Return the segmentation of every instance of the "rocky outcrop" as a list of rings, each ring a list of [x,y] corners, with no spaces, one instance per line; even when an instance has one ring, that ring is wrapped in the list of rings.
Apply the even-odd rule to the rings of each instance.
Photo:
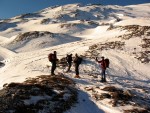
[[[121,26],[112,28],[114,29],[118,29],[118,28],[122,30],[126,30],[128,32],[126,34],[118,36],[118,38],[126,39],[126,40],[134,37],[149,36],[150,36],[150,26],[146,26],[134,25],[129,25],[125,26]]]
[[[95,44],[89,47],[89,50],[87,51],[85,56],[89,57],[88,56],[91,58],[95,58],[95,56],[98,56],[99,52],[100,51],[112,49],[120,50],[124,50],[123,49],[125,45],[125,42],[119,41],[111,41],[113,42],[109,42],[103,43]]]
[[[43,75],[36,78],[28,78],[25,82],[21,83],[15,83],[5,84],[3,89],[0,92],[0,112],[3,113],[11,113],[9,112],[18,113],[36,113],[40,112],[47,113],[62,113],[66,110],[70,108],[77,100],[77,92],[74,86],[75,86],[74,82],[72,80],[61,75],[57,76],[53,76]]]
[[[132,112],[139,113],[149,113],[150,107],[149,108],[149,103],[150,99],[147,97],[143,97],[139,94],[135,93],[134,90],[129,89],[119,88],[115,86],[107,85],[109,86],[101,87],[95,87],[97,88],[89,87],[90,86],[85,87],[85,90],[89,92],[93,92],[91,94],[92,98],[96,100],[96,101],[100,101],[100,103],[106,102],[109,106],[116,107],[124,107],[123,112],[126,113],[134,113]],[[132,106],[130,108],[126,107],[128,106]],[[107,101],[107,102],[105,101],[106,99]]]
[[[41,24],[49,24],[50,20],[50,18],[45,18],[47,19],[43,19],[41,22]]]
[[[42,32],[36,31],[32,31],[30,32],[26,32],[18,35],[14,41],[11,43],[19,42],[20,41],[24,41],[29,39],[30,40],[35,38],[39,38],[40,37],[50,35],[48,36],[53,37],[53,33],[49,32]]]
[[[43,16],[37,13],[25,13],[27,14],[23,14],[15,18],[17,19],[30,18],[38,17],[42,17]]]

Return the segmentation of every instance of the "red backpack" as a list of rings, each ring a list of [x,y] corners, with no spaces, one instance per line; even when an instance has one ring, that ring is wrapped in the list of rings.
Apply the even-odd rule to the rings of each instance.
[[[48,59],[50,62],[53,61],[53,54],[51,52],[48,56]]]
[[[105,58],[105,62],[106,68],[109,68],[109,64],[110,64],[108,57],[106,60]]]

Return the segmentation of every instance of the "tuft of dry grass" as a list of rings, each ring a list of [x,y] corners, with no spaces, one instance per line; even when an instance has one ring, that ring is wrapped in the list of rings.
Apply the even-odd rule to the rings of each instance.
[[[15,83],[5,84],[3,89],[0,92],[0,112],[6,113],[7,112],[12,111],[15,113],[35,113],[39,112],[50,113],[62,113],[66,110],[70,108],[73,104],[77,102],[77,91],[75,88],[75,82],[70,79],[66,77],[62,76],[56,76],[42,75],[35,78],[27,78],[25,82],[21,83]],[[36,101],[33,101],[32,98],[36,98]]]

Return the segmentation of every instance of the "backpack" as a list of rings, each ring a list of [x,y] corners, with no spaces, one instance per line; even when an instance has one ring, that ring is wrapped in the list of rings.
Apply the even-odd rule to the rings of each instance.
[[[83,59],[80,57],[78,57],[78,63],[81,64]]]
[[[66,62],[71,62],[72,60],[72,55],[67,55],[66,59],[68,61]]]
[[[53,54],[51,52],[48,56],[48,59],[50,62],[53,61]]]
[[[108,58],[106,59],[105,60],[106,68],[110,68],[109,67],[110,62]]]

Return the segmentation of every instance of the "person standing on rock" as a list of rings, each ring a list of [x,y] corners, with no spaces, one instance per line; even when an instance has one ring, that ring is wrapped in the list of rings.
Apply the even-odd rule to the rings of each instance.
[[[49,54],[48,57],[48,58],[52,65],[51,68],[51,75],[55,75],[54,70],[55,72],[56,66],[56,64],[58,60],[57,57],[57,52],[55,50],[54,52]]]

